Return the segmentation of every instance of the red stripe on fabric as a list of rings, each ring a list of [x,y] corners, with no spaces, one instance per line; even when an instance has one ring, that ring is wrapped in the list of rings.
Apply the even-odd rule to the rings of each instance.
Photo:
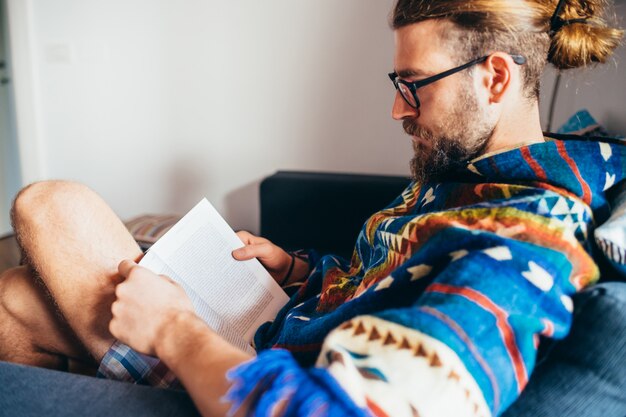
[[[496,318],[496,324],[501,334],[507,351],[513,365],[517,382],[519,394],[528,382],[528,376],[523,359],[516,342],[514,333],[507,321],[508,314],[484,295],[474,290],[467,288],[435,283],[428,287],[426,292],[437,292],[462,296],[474,302],[493,314]]]
[[[579,170],[572,158],[568,154],[565,145],[564,141],[556,141],[557,149],[559,154],[565,161],[569,166],[577,178],[581,186],[583,191],[583,195],[582,200],[588,205],[590,205],[592,199],[592,195],[591,190],[589,186],[584,180],[581,175]]]
[[[552,337],[554,334],[554,326],[552,322],[548,320],[544,319],[542,321],[544,325],[544,329],[542,330],[541,334],[547,337]]]
[[[500,405],[500,389],[496,378],[489,365],[481,355],[467,334],[459,324],[443,313],[431,307],[422,306],[419,309],[425,313],[433,316],[440,320],[450,327],[451,330],[462,340],[480,365],[490,381],[494,395],[494,400],[493,413],[497,415]]]
[[[366,401],[366,405],[369,410],[374,416],[379,417],[390,417],[381,407],[367,396],[365,397]]]
[[[545,172],[541,166],[532,156],[528,147],[521,148],[521,153],[524,159],[529,165],[539,179],[546,180],[547,176]]]
[[[317,351],[321,350],[322,345],[320,342],[315,344],[301,345],[294,345],[276,344],[271,347],[274,348],[285,349],[291,352],[310,352]]]

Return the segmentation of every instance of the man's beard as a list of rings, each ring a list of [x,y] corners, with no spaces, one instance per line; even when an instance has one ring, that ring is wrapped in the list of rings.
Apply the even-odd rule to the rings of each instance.
[[[481,108],[471,84],[467,78],[463,84],[461,92],[452,106],[450,113],[440,117],[441,123],[433,129],[429,129],[419,126],[415,119],[404,119],[403,127],[407,134],[420,138],[412,143],[415,154],[410,163],[413,179],[421,184],[431,181],[440,181],[452,172],[466,166],[468,162],[484,153],[489,144],[495,125],[485,110]],[[428,145],[418,142],[424,140]]]

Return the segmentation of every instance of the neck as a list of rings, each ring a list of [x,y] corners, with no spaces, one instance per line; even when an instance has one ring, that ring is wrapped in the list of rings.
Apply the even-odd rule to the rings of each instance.
[[[492,135],[489,146],[486,150],[487,153],[518,147],[527,144],[544,142],[544,137],[540,122],[538,102],[536,100],[533,104],[521,103],[512,111],[504,112],[498,121]]]

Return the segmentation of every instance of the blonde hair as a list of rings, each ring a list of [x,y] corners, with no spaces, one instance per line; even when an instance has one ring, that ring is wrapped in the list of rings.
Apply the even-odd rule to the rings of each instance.
[[[560,70],[585,66],[593,62],[604,62],[620,44],[624,31],[618,28],[610,27],[604,18],[607,2],[603,0],[566,0],[557,17],[560,23],[556,29],[550,25],[560,0],[397,0],[391,19],[391,26],[395,29],[429,19],[440,19],[450,21],[452,27],[441,31],[441,35],[459,63],[497,51],[524,55],[528,61],[522,68],[524,90],[527,98],[537,99],[539,94],[539,80],[546,63],[550,63]]]

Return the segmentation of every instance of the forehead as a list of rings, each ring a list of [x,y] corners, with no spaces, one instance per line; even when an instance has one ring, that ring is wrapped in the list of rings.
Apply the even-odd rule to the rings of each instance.
[[[439,34],[441,30],[445,30],[445,22],[431,19],[399,28],[395,30],[395,41],[394,68],[398,73],[407,71],[416,73],[416,75],[430,75],[450,68],[452,61],[448,50],[443,43]]]

